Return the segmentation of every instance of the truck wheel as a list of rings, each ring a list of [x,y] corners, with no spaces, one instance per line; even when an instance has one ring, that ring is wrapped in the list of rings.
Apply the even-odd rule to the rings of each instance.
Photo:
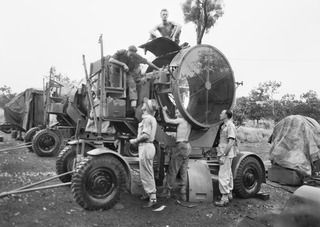
[[[34,135],[41,129],[38,127],[33,127],[31,128],[25,133],[24,140],[25,143],[29,143],[32,142]],[[33,152],[32,146],[28,147],[29,151],[32,152]]]
[[[74,198],[77,203],[84,208],[88,210],[109,209],[113,207],[118,201],[120,197],[120,193],[121,189],[125,182],[125,170],[121,162],[116,158],[112,156],[108,156],[104,156],[92,157],[91,156],[84,158],[81,162],[77,164],[76,171],[73,175],[71,187]]]
[[[36,133],[32,141],[32,146],[33,150],[38,156],[43,157],[47,157],[56,155],[60,149],[62,143],[61,139],[57,133],[50,129],[43,129]]]
[[[60,152],[56,161],[56,171],[57,175],[59,175],[73,170],[74,161],[76,157],[76,146],[68,145]],[[68,175],[60,176],[59,178],[63,183],[70,182],[72,178],[72,174],[70,174]]]
[[[260,190],[262,182],[263,182],[263,169],[261,165],[257,159],[253,157],[248,156],[242,160],[236,173],[236,175],[234,181],[234,190],[237,196],[244,198],[254,197],[253,196]]]
[[[16,130],[12,130],[14,131],[11,131],[11,137],[12,139],[16,139],[18,135],[18,132]]]

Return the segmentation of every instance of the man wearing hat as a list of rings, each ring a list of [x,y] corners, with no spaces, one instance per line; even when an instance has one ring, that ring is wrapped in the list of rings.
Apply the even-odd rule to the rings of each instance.
[[[137,48],[135,46],[131,45],[132,46],[129,46],[127,50],[123,49],[116,52],[109,60],[109,62],[117,64],[123,67],[127,74],[126,80],[127,86],[129,90],[129,96],[131,103],[131,107],[136,108],[137,102],[137,93],[136,84],[140,79],[141,75],[140,64],[146,64],[158,70],[160,69],[155,65],[135,52],[137,52]]]
[[[179,172],[182,180],[182,185],[180,191],[182,200],[186,202],[186,194],[187,176],[187,172],[189,156],[191,152],[191,147],[189,142],[189,138],[191,130],[191,126],[183,117],[178,109],[176,109],[176,119],[170,119],[166,112],[167,108],[165,105],[163,108],[163,114],[165,122],[177,125],[176,142],[176,150],[173,152],[171,154],[168,171],[166,187],[163,192],[160,196],[170,198],[174,183]]]
[[[156,204],[157,200],[156,195],[156,187],[154,178],[153,161],[156,153],[155,148],[153,142],[155,138],[157,124],[156,120],[154,116],[157,106],[155,100],[151,100],[147,98],[144,98],[144,102],[141,110],[143,112],[142,116],[142,120],[139,124],[138,129],[138,134],[136,139],[131,139],[130,142],[132,144],[138,144],[139,146],[138,151],[139,149],[139,158],[140,176],[143,187],[147,197],[142,196],[142,200],[149,197],[149,202],[145,207],[151,207]]]

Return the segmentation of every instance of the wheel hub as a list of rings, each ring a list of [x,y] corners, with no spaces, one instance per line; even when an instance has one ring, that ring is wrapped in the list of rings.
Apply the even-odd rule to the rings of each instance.
[[[244,172],[243,179],[244,184],[246,188],[251,189],[255,186],[257,182],[256,181],[256,175],[253,169],[246,169],[248,170]]]
[[[112,192],[116,185],[116,180],[114,176],[109,170],[105,169],[99,169],[90,174],[87,186],[88,186],[88,190],[92,196],[98,198],[105,197],[112,193]]]
[[[39,144],[42,150],[43,149],[44,151],[48,151],[50,150],[54,147],[55,143],[55,139],[52,136],[48,135],[43,135],[39,140]]]

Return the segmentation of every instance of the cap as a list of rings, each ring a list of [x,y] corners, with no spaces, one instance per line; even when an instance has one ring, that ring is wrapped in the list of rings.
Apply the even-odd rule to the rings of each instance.
[[[143,100],[147,107],[149,113],[153,113],[157,110],[158,106],[156,100],[152,99],[149,99],[145,97],[144,98]]]
[[[137,48],[133,45],[132,45],[128,47],[128,51],[137,52]]]

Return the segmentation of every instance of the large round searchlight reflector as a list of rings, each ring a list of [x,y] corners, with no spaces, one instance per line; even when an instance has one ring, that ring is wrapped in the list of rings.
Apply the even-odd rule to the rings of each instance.
[[[177,106],[182,115],[195,127],[200,128],[207,128],[218,122],[219,122],[219,116],[222,110],[230,108],[233,104],[235,93],[235,83],[232,69],[225,56],[217,49],[209,45],[198,45],[190,48],[182,49],[172,60],[170,66],[173,72],[175,78],[173,84],[173,95]]]

